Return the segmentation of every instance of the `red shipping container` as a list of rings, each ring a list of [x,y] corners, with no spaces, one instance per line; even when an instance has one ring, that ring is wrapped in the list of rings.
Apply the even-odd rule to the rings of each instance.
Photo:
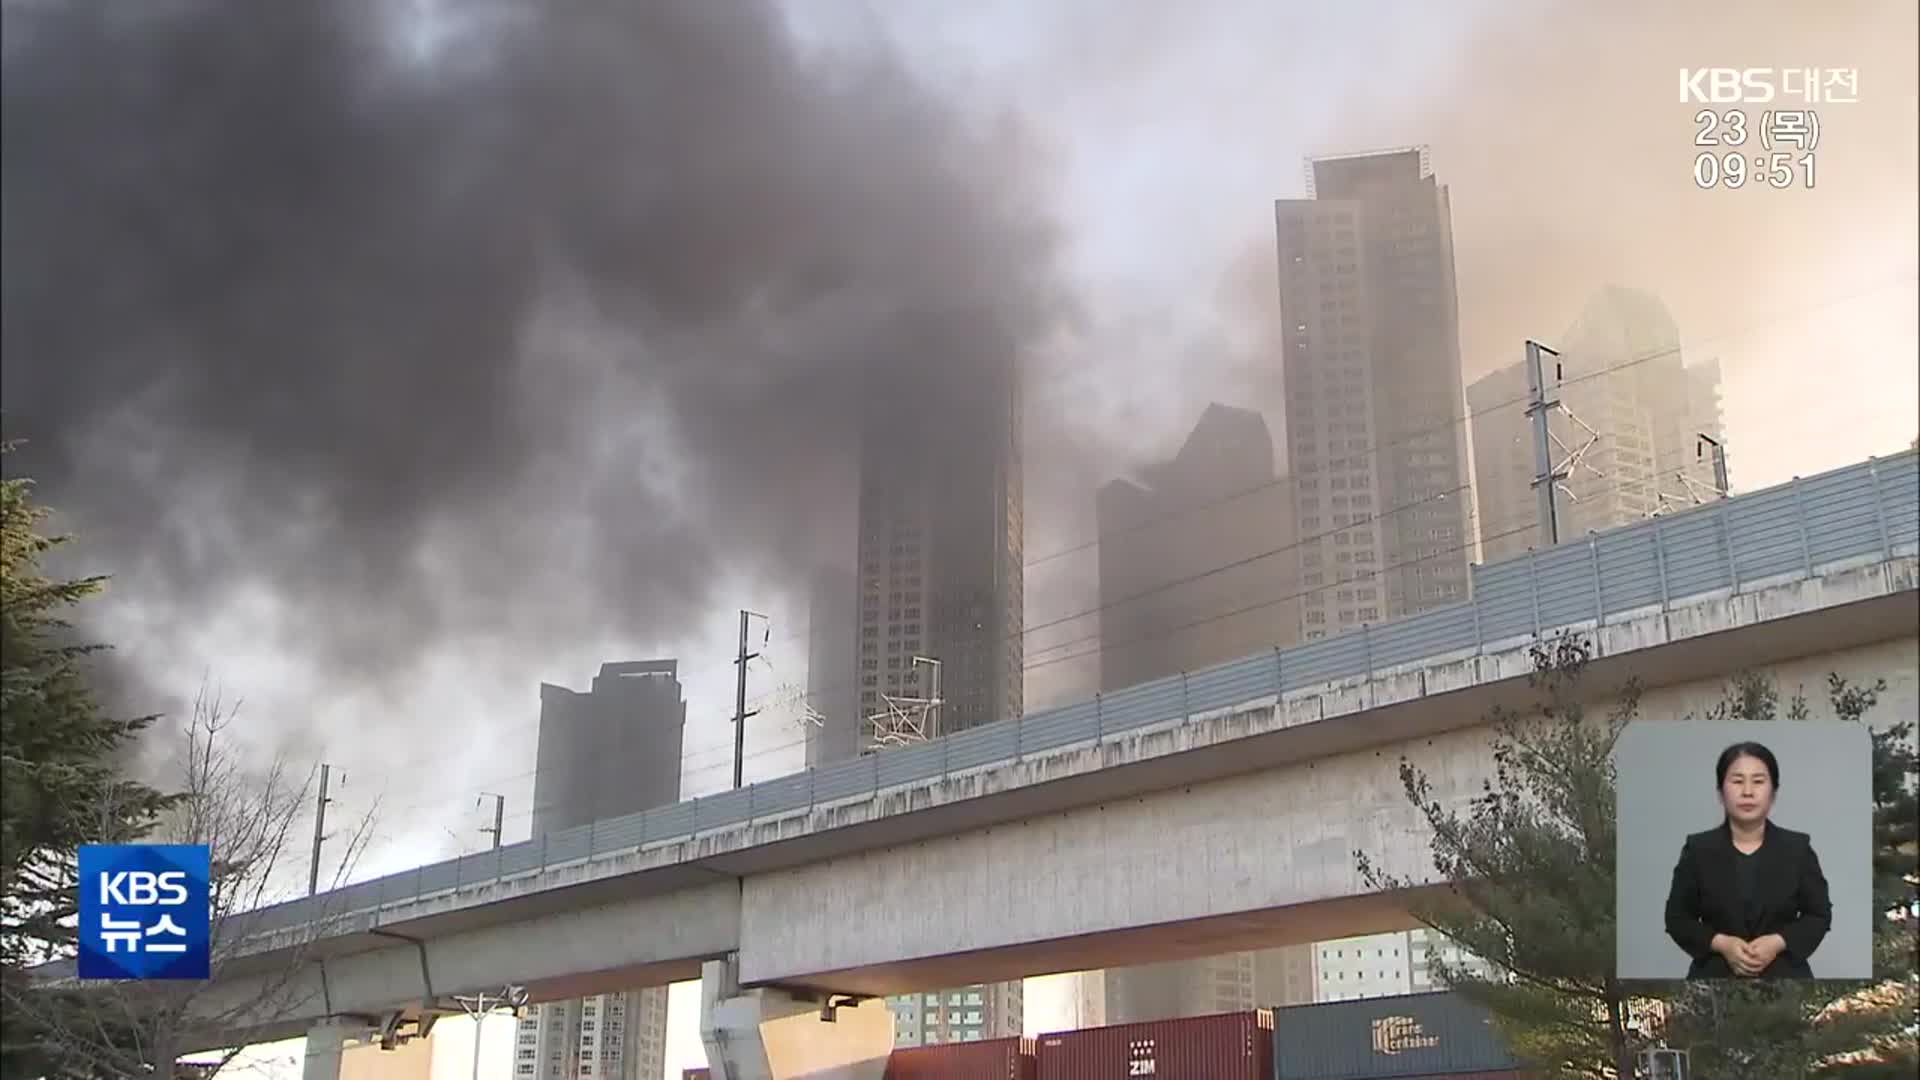
[[[885,1080],[1035,1080],[1033,1039],[1013,1037],[896,1049],[889,1056],[885,1071]]]
[[[1037,1041],[1037,1080],[1117,1080],[1121,1078],[1150,1077],[1160,1080],[1271,1080],[1274,1022],[1271,1010],[1252,1011],[1113,1026],[1042,1035]]]

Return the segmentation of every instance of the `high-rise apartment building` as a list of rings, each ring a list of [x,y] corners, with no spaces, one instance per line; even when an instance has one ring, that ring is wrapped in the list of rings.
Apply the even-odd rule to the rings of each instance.
[[[543,683],[534,791],[533,836],[538,836],[679,801],[685,705],[674,659],[603,664],[586,694]],[[529,1007],[521,1018],[515,1040],[514,1080],[654,1080],[664,1074],[668,990],[656,987]]]
[[[870,372],[860,451],[856,639],[860,751],[871,747],[871,718],[887,710],[887,698],[927,698],[933,696],[933,668],[915,658],[937,661],[940,705],[931,711],[932,735],[948,734],[1021,715],[1023,698],[1023,526],[1020,413],[1016,371],[1010,357],[967,368],[933,370],[879,365]],[[972,1040],[1022,1032],[1023,983],[968,986],[889,999],[902,1045]]]
[[[1362,936],[1320,943],[1314,946],[1313,978],[1316,984],[1312,1000],[1324,1002],[1428,992],[1447,988],[1431,962],[1436,956],[1452,969],[1467,971],[1486,979],[1492,977],[1492,967],[1435,932],[1422,928],[1414,931]]]
[[[817,568],[809,589],[807,690],[804,701],[812,714],[806,724],[805,767],[812,768],[856,757],[864,746],[858,687],[860,681],[856,637],[859,632],[857,583],[853,572],[830,566]]]
[[[1274,442],[1260,413],[1215,403],[1209,406],[1174,458],[1142,469],[1135,478],[1111,481],[1098,492],[1101,691],[1106,692],[1292,644],[1299,638],[1298,569],[1291,549],[1295,536],[1290,485],[1276,474]],[[1310,1001],[1311,983],[1309,950],[1303,947],[1150,964],[1085,975],[1097,983],[1105,1023],[1126,1023]]]
[[[938,386],[897,387],[888,368],[875,373],[861,446],[858,559],[858,705],[865,716],[884,708],[883,694],[923,696],[930,692],[928,669],[913,664],[916,655],[939,661],[943,704],[937,716],[943,734],[1019,716],[1022,710],[1022,497],[1018,395],[1011,361],[969,372],[947,371],[931,376]]]
[[[1556,345],[1561,355],[1542,360],[1548,392],[1565,407],[1547,413],[1554,466],[1573,462],[1556,498],[1557,531],[1562,542],[1700,501],[1718,498],[1711,442],[1724,442],[1718,361],[1685,365],[1677,326],[1660,299],[1648,293],[1615,286],[1597,292]],[[1468,389],[1482,558],[1492,561],[1545,545],[1533,478],[1539,473],[1532,419],[1526,413],[1530,382],[1523,359],[1476,380]]]
[[[1309,199],[1276,202],[1289,472],[1293,475],[1303,588],[1317,590],[1302,599],[1304,635],[1310,640],[1466,599],[1471,540],[1458,325],[1448,189],[1434,180],[1423,148],[1311,160]]]
[[[1276,474],[1274,448],[1265,422],[1258,412],[1215,404],[1207,407],[1193,432],[1173,459],[1142,469],[1136,478],[1113,480],[1098,492],[1100,612],[1100,688],[1104,692],[1221,663],[1298,640],[1298,573],[1291,552],[1294,535],[1290,485]]]
[[[921,994],[901,995],[888,999],[894,1022],[895,1046],[904,1047],[975,1041],[1022,1035],[1024,1012],[1024,982],[1018,980],[1002,983],[978,985]]]

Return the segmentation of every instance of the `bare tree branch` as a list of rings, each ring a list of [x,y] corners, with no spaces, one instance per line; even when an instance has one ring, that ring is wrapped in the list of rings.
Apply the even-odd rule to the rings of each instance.
[[[318,771],[296,772],[283,757],[252,762],[234,730],[241,702],[225,702],[218,689],[204,682],[180,731],[178,800],[146,838],[147,843],[206,844],[210,849],[211,976],[214,981],[245,946],[253,920],[247,915],[277,899],[299,875],[297,836]],[[326,931],[324,917],[279,961],[261,993],[243,1005],[220,1011],[208,1011],[204,982],[93,983],[69,990],[5,988],[5,1006],[22,1010],[57,1048],[70,1076],[151,1080],[172,1073],[160,1063],[172,1061],[191,1032],[227,1032],[261,1011],[297,1005],[308,944]],[[331,880],[334,888],[347,881],[372,838],[377,801],[347,830]],[[234,1060],[245,1047],[231,1047],[195,1064],[195,1076],[208,1077]],[[103,824],[125,819],[111,790],[98,808]],[[68,908],[55,913],[69,923],[76,913]],[[71,882],[72,867],[58,870]]]

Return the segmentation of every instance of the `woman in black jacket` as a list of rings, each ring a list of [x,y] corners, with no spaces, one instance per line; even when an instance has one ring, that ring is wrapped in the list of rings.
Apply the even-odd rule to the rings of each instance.
[[[1716,777],[1725,817],[1720,827],[1688,836],[1673,873],[1665,914],[1667,933],[1692,959],[1687,978],[1813,978],[1809,960],[1830,929],[1831,909],[1828,887],[1808,835],[1777,826],[1768,820],[1780,782],[1778,762],[1772,752],[1756,742],[1742,742],[1727,748],[1716,762]]]

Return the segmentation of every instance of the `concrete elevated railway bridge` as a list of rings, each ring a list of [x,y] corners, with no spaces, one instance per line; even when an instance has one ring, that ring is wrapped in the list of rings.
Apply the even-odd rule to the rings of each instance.
[[[257,1000],[239,1028],[204,1036],[227,1045],[310,1033],[310,1075],[331,1080],[340,1038],[370,1026],[407,1025],[456,994],[520,984],[538,1001],[701,977],[708,1055],[735,1077],[877,1074],[892,1035],[883,1003],[863,998],[971,982],[1316,940],[1408,926],[1404,898],[1369,892],[1352,865],[1356,847],[1411,881],[1431,874],[1426,836],[1400,792],[1395,766],[1403,749],[1419,759],[1447,797],[1470,797],[1489,768],[1482,718],[1493,705],[1527,707],[1531,646],[1563,632],[1583,633],[1595,647],[1594,680],[1641,680],[1647,720],[1676,717],[1712,704],[1730,673],[1770,666],[1786,684],[1816,685],[1827,672],[1894,679],[1892,710],[1914,712],[1920,474],[1910,453],[1835,470],[1474,569],[1472,601],[895,750],[380,878],[245,915],[245,943],[203,997],[216,1013]],[[291,993],[266,994],[296,955],[301,965]]]

